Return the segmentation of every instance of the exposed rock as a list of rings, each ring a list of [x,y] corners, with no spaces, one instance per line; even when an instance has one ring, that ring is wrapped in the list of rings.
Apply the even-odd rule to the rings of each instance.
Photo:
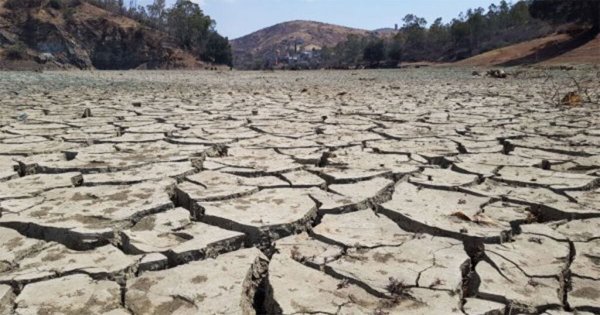
[[[507,78],[508,75],[507,74],[504,70],[500,69],[494,69],[487,71],[486,75],[490,77],[499,79],[503,79]]]
[[[29,6],[5,7],[2,21],[4,26],[0,38],[11,38],[11,42],[21,42],[27,45],[28,53],[23,55],[20,65],[31,63],[50,69],[75,68],[84,69],[133,69],[141,67],[145,69],[197,68],[201,65],[190,53],[181,48],[169,37],[156,29],[144,26],[126,16],[112,13],[86,2],[77,2],[61,8],[51,4]],[[8,60],[2,63],[3,67],[10,69],[15,67]],[[7,44],[0,40],[0,44]]]

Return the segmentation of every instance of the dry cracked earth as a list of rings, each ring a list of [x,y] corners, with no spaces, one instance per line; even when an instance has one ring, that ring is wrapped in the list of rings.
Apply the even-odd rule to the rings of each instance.
[[[400,71],[243,73],[139,72],[1,73],[0,85],[0,314],[577,314],[600,314],[600,106],[592,104],[570,108],[548,103],[545,79],[498,79],[471,77],[468,71],[433,69]]]

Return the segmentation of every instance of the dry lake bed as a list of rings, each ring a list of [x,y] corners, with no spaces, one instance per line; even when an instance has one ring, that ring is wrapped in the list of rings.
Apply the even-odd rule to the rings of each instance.
[[[593,69],[573,71],[524,69],[504,80],[472,75],[471,70],[415,69],[411,70],[322,72],[88,72],[0,73],[0,314],[565,314],[599,314],[600,308],[600,108],[597,98],[600,80]],[[579,106],[560,105],[560,97],[576,86],[587,89]]]

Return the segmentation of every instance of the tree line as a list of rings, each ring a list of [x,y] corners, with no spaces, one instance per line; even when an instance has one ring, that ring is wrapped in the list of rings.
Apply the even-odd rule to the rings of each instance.
[[[84,0],[114,13],[127,16],[145,25],[166,33],[176,40],[179,46],[194,53],[202,60],[218,64],[232,65],[232,54],[228,38],[222,36],[215,30],[216,22],[203,12],[199,5],[189,0],[178,0],[169,8],[164,0],[154,0],[152,4],[145,6],[137,5],[136,0],[130,0],[129,5],[125,5],[124,0]]]
[[[496,4],[492,4],[486,9],[482,8],[470,9],[448,23],[444,23],[440,17],[428,26],[426,19],[409,13],[402,19],[403,25],[389,36],[384,36],[375,32],[369,36],[349,35],[347,40],[333,47],[325,47],[320,53],[319,67],[342,68],[359,66],[370,67],[395,67],[401,62],[429,61],[434,62],[449,62],[467,58],[487,51],[547,35],[555,30],[555,25],[573,22],[589,28],[594,35],[600,31],[600,0],[525,0],[513,4],[503,0]]]

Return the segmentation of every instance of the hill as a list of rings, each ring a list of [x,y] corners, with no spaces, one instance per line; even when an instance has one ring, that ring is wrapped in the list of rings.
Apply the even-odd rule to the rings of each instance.
[[[363,36],[371,34],[370,31],[312,21],[306,21],[298,20],[277,24],[231,41],[234,59],[234,65],[239,68],[247,68],[252,67],[254,62],[262,62],[266,59],[276,63],[277,58],[284,58],[304,51],[310,53],[313,49],[318,50],[325,46],[334,46],[341,42],[345,41],[349,35],[356,35]]]
[[[545,47],[557,46],[568,41],[571,37],[566,34],[551,34],[553,35],[527,41],[493,50],[453,63],[453,65],[462,66],[485,66],[502,65],[515,62],[529,56],[534,56],[533,58]]]
[[[178,47],[172,39],[164,33],[143,25],[128,17],[110,12],[84,1],[36,0],[0,0],[0,69],[76,68],[83,69],[130,69],[139,68],[150,69],[195,68],[203,66],[192,54]]]
[[[600,65],[600,33],[594,37],[594,38],[575,48],[560,55],[547,60],[543,63],[552,64],[591,64]]]
[[[565,32],[557,33],[493,50],[453,63],[453,65],[460,66],[511,66],[527,64],[600,64],[600,35],[591,35],[583,30],[578,32]]]

